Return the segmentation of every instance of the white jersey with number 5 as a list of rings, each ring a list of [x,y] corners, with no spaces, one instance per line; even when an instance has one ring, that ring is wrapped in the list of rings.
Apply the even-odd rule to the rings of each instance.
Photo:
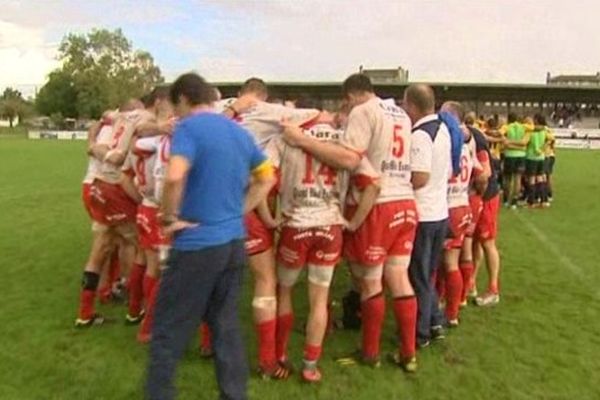
[[[349,116],[343,143],[347,147],[366,157],[380,178],[381,191],[376,202],[380,204],[394,201],[414,199],[414,195],[411,180],[410,152],[411,138],[411,121],[405,111],[396,105],[393,99],[385,100],[375,97],[368,101],[353,108]]]
[[[286,145],[282,138],[279,136],[271,140],[266,150],[267,155],[280,172],[280,182],[279,195],[282,214],[284,218],[284,225],[300,229],[344,224],[342,205],[348,183],[348,174],[344,171],[334,169],[324,164],[301,149]],[[320,140],[334,142],[339,142],[341,132],[327,124],[318,124],[304,129],[304,133]]]

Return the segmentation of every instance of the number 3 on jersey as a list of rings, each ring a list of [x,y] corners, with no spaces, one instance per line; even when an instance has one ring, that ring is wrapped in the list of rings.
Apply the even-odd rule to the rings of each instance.
[[[404,141],[401,133],[403,127],[400,125],[394,125],[393,138],[392,155],[396,158],[401,158],[404,154]]]
[[[318,168],[317,177],[324,177],[323,184],[327,186],[331,186],[335,185],[336,181],[337,174],[335,170],[327,165],[318,163],[321,166]],[[304,179],[302,181],[303,184],[310,185],[315,184],[315,178],[313,170],[313,158],[310,154],[306,154],[305,173]]]

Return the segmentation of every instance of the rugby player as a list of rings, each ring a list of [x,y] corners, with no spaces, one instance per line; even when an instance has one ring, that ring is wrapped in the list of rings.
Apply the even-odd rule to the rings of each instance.
[[[344,219],[342,212],[342,206],[347,185],[347,174],[343,171],[337,171],[306,153],[300,149],[287,146],[280,136],[270,141],[266,152],[276,168],[280,171],[280,183],[278,196],[283,220],[277,252],[278,307],[277,328],[277,358],[282,365],[289,364],[287,349],[294,319],[292,300],[292,291],[302,270],[306,267],[308,274],[309,313],[307,324],[302,373],[302,379],[307,382],[317,382],[321,380],[321,372],[317,366],[322,352],[322,346],[328,322],[328,297],[335,266],[340,259],[342,248]],[[339,142],[341,133],[325,122],[327,118],[320,118],[323,122],[312,125],[304,125],[303,133],[318,140]],[[270,225],[277,225],[274,220]],[[328,119],[333,122],[333,116]]]
[[[450,179],[448,185],[449,228],[448,237],[444,244],[444,254],[443,259],[446,302],[445,312],[446,318],[450,327],[456,327],[460,323],[458,318],[460,305],[462,301],[464,285],[463,276],[459,267],[460,257],[466,234],[472,222],[472,213],[469,200],[469,192],[473,175],[480,175],[483,171],[477,160],[475,143],[470,132],[464,124],[465,114],[464,109],[460,103],[454,102],[447,102],[442,105],[441,111],[450,112],[461,124],[465,137],[461,152],[460,169],[460,174]]]
[[[311,138],[297,129],[288,129],[284,132],[286,143],[300,148],[322,162],[334,168],[355,171],[364,156],[380,176],[381,189],[375,205],[362,225],[354,232],[348,233],[345,238],[344,253],[350,264],[354,276],[361,284],[362,344],[360,353],[350,359],[339,360],[343,362],[354,360],[377,367],[380,363],[380,340],[385,311],[385,302],[382,285],[384,281],[393,296],[393,307],[400,338],[400,347],[392,359],[407,371],[413,372],[417,369],[415,342],[417,305],[413,289],[408,277],[408,268],[417,222],[417,214],[411,182],[410,166],[411,124],[408,115],[391,100],[383,100],[376,96],[370,79],[364,74],[354,74],[347,78],[343,85],[343,95],[352,107],[341,146]],[[351,217],[353,210],[349,209],[346,217]]]
[[[494,163],[494,157],[492,151],[488,146],[487,137],[474,126],[475,118],[475,113],[468,113],[465,119],[465,124],[470,134],[470,141],[474,142],[477,160],[483,172],[472,182],[469,193],[469,203],[472,215],[471,222],[466,232],[464,241],[460,256],[460,269],[463,280],[463,289],[461,299],[461,306],[467,306],[467,294],[474,300],[478,297],[474,276],[476,272],[473,260],[473,250],[474,244],[473,237],[483,209],[483,202],[482,195],[485,194],[489,182],[493,181],[493,185],[499,186],[498,176],[500,171],[500,162]],[[487,126],[489,127],[493,126],[493,122]]]
[[[547,131],[545,118],[539,114],[535,114],[534,119],[535,127],[532,133],[526,149],[526,175],[528,182],[526,197],[529,207],[540,206],[549,207],[546,181],[545,168],[546,135]]]
[[[546,137],[545,156],[545,171],[547,188],[548,196],[548,201],[551,203],[553,200],[553,192],[552,177],[554,169],[555,161],[555,153],[556,155],[555,147],[556,139],[554,133],[547,127]]]
[[[276,326],[277,304],[276,289],[277,285],[274,246],[273,227],[266,225],[256,210],[246,216],[247,237],[246,244],[250,267],[255,281],[252,305],[258,342],[259,374],[266,378],[286,379],[292,371],[278,363],[276,355]],[[295,109],[276,104],[267,103],[268,89],[263,80],[256,78],[250,78],[242,85],[237,99],[226,99],[217,103],[215,108],[235,120],[252,133],[259,146],[264,149],[268,145],[269,141],[282,133],[283,129],[281,121],[285,119],[294,124],[301,125],[316,119],[321,112],[314,109]],[[272,204],[273,192],[270,197]]]
[[[106,111],[102,116],[101,120],[91,126],[88,132],[88,167],[82,183],[82,199],[86,210],[92,221],[94,220],[92,215],[91,200],[91,187],[96,174],[99,169],[101,162],[89,149],[98,142],[102,143],[107,141],[107,139],[111,134],[114,121],[118,116],[117,111]],[[113,286],[116,286],[119,281],[120,277],[119,252],[117,243],[115,243],[110,251],[110,257],[102,269],[98,292],[98,295],[101,302],[108,302],[118,294],[113,292]]]
[[[90,150],[96,157],[102,160],[101,164],[90,189],[91,195],[90,205],[96,234],[93,241],[89,259],[84,269],[78,317],[75,323],[76,327],[85,327],[103,323],[105,319],[95,312],[95,297],[99,282],[99,276],[100,270],[106,259],[112,241],[118,236],[121,240],[121,266],[126,274],[131,271],[136,249],[135,220],[137,206],[134,200],[127,195],[120,185],[121,169],[126,157],[129,146],[138,124],[148,118],[148,113],[143,110],[143,104],[137,100],[130,100],[121,109],[108,141],[94,144]]]
[[[522,187],[521,183],[523,174],[525,171],[525,151],[530,135],[523,123],[517,122],[517,116],[513,113],[509,113],[508,118],[508,124],[506,127],[506,139],[504,155],[504,202],[507,207],[516,208],[518,199],[521,194]]]

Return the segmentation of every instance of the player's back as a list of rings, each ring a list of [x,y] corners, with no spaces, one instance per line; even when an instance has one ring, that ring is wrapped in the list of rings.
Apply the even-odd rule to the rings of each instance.
[[[336,170],[328,166],[301,149],[286,145],[281,137],[276,137],[267,148],[267,154],[280,172],[280,187],[279,191],[282,214],[286,220],[285,225],[297,228],[307,228],[343,224],[342,205],[348,185],[348,173],[342,170]],[[322,141],[339,142],[342,132],[327,124],[318,124],[304,129],[304,133]]]
[[[374,98],[352,110],[349,119],[353,118],[352,114],[362,114],[361,119],[365,119],[368,124],[368,132],[363,133],[371,136],[366,155],[371,164],[380,177],[381,190],[377,202],[381,203],[398,200],[414,199],[414,195],[411,182],[410,154],[411,146],[411,129],[412,125],[409,117],[404,110],[396,105],[393,100],[385,100]]]
[[[460,173],[452,177],[448,182],[448,207],[452,208],[469,205],[469,189],[471,177],[474,165],[474,157],[475,151],[472,147],[476,144],[472,141],[463,143],[460,162]]]
[[[236,116],[235,120],[252,133],[257,143],[264,149],[270,140],[283,132],[281,124],[282,120],[287,119],[291,124],[302,125],[314,119],[319,115],[319,111],[314,109],[296,109],[277,104],[273,104],[265,102],[258,102],[254,107]],[[234,99],[225,99],[216,104],[216,111],[220,111],[231,105]]]

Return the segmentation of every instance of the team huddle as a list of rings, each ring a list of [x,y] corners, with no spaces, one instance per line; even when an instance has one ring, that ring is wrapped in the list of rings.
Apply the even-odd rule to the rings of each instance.
[[[357,73],[344,81],[342,106],[335,114],[324,110],[314,101],[304,98],[291,105],[269,103],[268,88],[262,80],[253,77],[244,83],[237,98],[223,99],[215,87],[211,113],[219,113],[237,122],[263,151],[267,159],[254,173],[275,173],[276,183],[256,208],[245,215],[247,255],[254,280],[252,307],[257,340],[259,374],[266,379],[286,379],[294,372],[294,363],[288,356],[289,341],[294,325],[294,288],[303,270],[307,272],[309,313],[306,325],[301,377],[305,382],[319,382],[323,375],[318,365],[325,337],[333,326],[361,330],[361,348],[339,362],[379,366],[387,290],[397,330],[397,348],[388,359],[408,373],[417,371],[417,350],[445,337],[446,329],[459,327],[461,308],[467,305],[469,297],[480,307],[499,303],[500,258],[496,244],[498,214],[501,202],[499,176],[503,175],[504,199],[509,205],[516,204],[520,196],[531,205],[550,202],[547,156],[554,141],[539,115],[530,125],[517,123],[511,114],[506,129],[497,128],[497,121],[491,120],[480,130],[475,127],[477,121],[457,102],[445,102],[437,113],[434,92],[426,85],[409,85],[400,106],[394,100],[378,98],[368,77]],[[93,241],[83,277],[76,327],[102,324],[106,319],[95,311],[96,298],[103,302],[127,293],[126,323],[139,326],[136,339],[143,344],[152,341],[154,308],[171,237],[201,220],[166,224],[160,212],[169,161],[171,138],[178,121],[168,87],[160,87],[140,100],[130,100],[117,111],[107,111],[99,122],[90,128],[88,143],[89,166],[83,185],[83,201],[92,221]],[[343,317],[337,322],[331,314],[330,288],[340,260],[345,259],[352,284],[343,300]],[[211,327],[204,322],[199,328],[201,355],[212,356]],[[479,297],[475,283],[479,265],[486,264],[489,284]],[[499,146],[505,146],[504,175],[501,171]],[[527,175],[522,191],[522,173]]]

